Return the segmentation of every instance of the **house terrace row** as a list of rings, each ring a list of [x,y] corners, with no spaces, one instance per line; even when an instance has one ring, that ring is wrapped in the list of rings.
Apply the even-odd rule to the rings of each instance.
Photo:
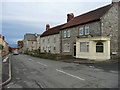
[[[97,9],[83,14],[75,17],[73,13],[67,14],[67,22],[61,25],[56,26],[51,28],[49,24],[46,25],[46,31],[40,35],[36,34],[26,34],[24,40],[24,51],[27,50],[29,51],[39,49],[41,53],[50,53],[54,54],[69,55],[78,58],[97,59],[104,60],[116,57],[120,57],[120,28],[119,21],[120,13],[119,15],[120,7],[120,3],[119,1],[117,2],[113,2],[110,4],[103,7],[101,7]]]

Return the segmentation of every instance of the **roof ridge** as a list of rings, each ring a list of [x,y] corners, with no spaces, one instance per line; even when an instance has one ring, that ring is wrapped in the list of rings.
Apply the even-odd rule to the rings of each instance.
[[[108,5],[95,9],[85,13],[77,16],[75,17],[64,25],[61,29],[62,30],[63,29],[77,25],[86,23],[92,21],[98,20],[110,9],[113,4],[108,4]]]
[[[92,12],[97,11],[98,10],[109,6],[113,4],[108,4],[108,5],[100,7],[90,11],[84,13],[75,17],[75,18],[89,13]]]
[[[60,30],[59,28],[60,28],[67,23],[63,23],[65,24],[58,25],[47,30],[42,33],[41,36],[42,37],[50,35],[58,34]],[[58,31],[58,29],[59,29],[59,30]]]

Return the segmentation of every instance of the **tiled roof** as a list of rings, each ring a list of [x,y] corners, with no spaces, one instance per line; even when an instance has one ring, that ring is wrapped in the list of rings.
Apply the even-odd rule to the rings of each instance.
[[[51,28],[44,32],[43,31],[43,35],[42,33],[40,37],[48,36],[51,35],[58,34],[62,26],[66,24],[61,24],[63,25],[59,25],[55,27]]]
[[[112,4],[105,6],[92,11],[86,13],[78,16],[76,17],[75,17],[62,27],[62,29],[63,29],[75,26],[87,23],[93,21],[100,20],[100,19],[112,6]]]

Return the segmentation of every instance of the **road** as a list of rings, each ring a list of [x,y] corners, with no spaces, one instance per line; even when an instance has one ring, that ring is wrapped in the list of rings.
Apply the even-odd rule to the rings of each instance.
[[[111,70],[107,71],[103,69],[83,64],[68,63],[57,61],[55,61],[44,59],[33,57],[26,55],[14,55],[11,57],[12,61],[12,81],[5,87],[8,88],[117,88],[118,86],[118,71],[115,71]]]

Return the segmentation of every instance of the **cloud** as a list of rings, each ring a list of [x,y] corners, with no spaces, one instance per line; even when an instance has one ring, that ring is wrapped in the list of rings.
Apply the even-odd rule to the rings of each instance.
[[[2,0],[2,2],[101,2],[112,1],[110,0],[83,0],[85,1],[81,0]]]
[[[8,43],[14,43],[19,39],[23,39],[24,34],[27,33],[41,33],[45,31],[45,26],[46,24],[50,24],[52,28],[53,27],[64,23],[66,23],[67,19],[66,15],[72,12],[76,16],[89,11],[105,5],[110,3],[108,2],[88,2],[51,2],[53,1],[49,2],[20,2],[22,3],[14,2],[8,2],[7,0],[2,3],[2,20],[0,20],[2,25],[1,27],[4,35],[5,36]]]

